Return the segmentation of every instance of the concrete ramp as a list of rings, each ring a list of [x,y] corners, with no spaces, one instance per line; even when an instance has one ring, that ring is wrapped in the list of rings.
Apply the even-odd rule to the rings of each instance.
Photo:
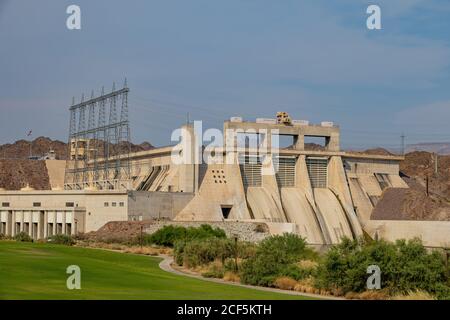
[[[247,187],[247,201],[255,219],[266,219],[264,220],[279,222],[281,216],[283,216],[283,212],[281,212],[274,199],[266,189],[261,187]]]
[[[398,175],[394,175],[390,174],[389,177],[389,179],[392,185],[392,187],[397,188],[409,188],[406,182]]]
[[[315,213],[306,196],[306,191],[299,188],[287,188],[281,188],[281,197],[284,209],[289,221],[296,224],[298,228],[297,230],[300,235],[306,239],[309,244],[323,244],[325,241]]]
[[[342,237],[347,237],[351,239],[353,238],[353,234],[351,228],[347,219],[346,214],[339,201],[331,190],[323,188],[317,188],[313,190],[316,202],[318,209],[322,215],[332,243],[339,243]]]
[[[50,183],[51,189],[63,188],[64,186],[64,180],[66,161],[64,160],[46,160],[45,163],[46,165]]]
[[[349,183],[350,189],[354,203],[357,208],[357,212],[360,222],[364,226],[367,221],[370,220],[370,217],[373,207],[370,200],[368,195],[363,189],[360,183],[358,178],[350,178]]]
[[[380,185],[373,174],[358,174],[357,176],[359,179],[360,184],[363,190],[370,196],[381,196],[382,191]]]

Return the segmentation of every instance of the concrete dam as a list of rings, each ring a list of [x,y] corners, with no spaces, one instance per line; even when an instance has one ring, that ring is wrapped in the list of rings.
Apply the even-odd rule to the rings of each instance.
[[[180,138],[177,145],[136,152],[109,159],[90,158],[91,141],[85,136],[70,141],[70,158],[66,163],[63,190],[59,185],[48,191],[23,190],[19,191],[0,191],[0,226],[3,233],[11,235],[27,229],[36,239],[57,233],[76,233],[93,231],[110,221],[139,221],[157,218],[164,218],[181,222],[224,222],[261,223],[267,225],[271,234],[291,232],[301,235],[312,245],[327,245],[339,243],[344,236],[353,239],[366,235],[375,238],[395,239],[421,237],[425,244],[435,246],[450,246],[450,225],[448,221],[401,221],[373,220],[370,215],[387,188],[409,188],[399,174],[399,164],[403,157],[391,155],[376,155],[340,151],[340,128],[331,121],[313,125],[304,120],[286,120],[286,114],[276,119],[259,119],[247,122],[237,116],[223,123],[223,145],[211,147],[202,143],[203,132],[196,129],[195,123],[184,124],[180,129]],[[322,139],[324,144],[318,148],[312,148],[304,141],[311,137]],[[292,142],[282,148],[274,142],[287,137]],[[117,163],[127,160],[127,171]],[[206,150],[213,161],[205,161]],[[173,161],[178,154],[184,161]],[[55,181],[63,180],[55,174]]]

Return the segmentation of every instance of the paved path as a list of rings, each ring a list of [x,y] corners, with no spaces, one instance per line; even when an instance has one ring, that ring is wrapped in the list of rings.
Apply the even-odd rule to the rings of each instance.
[[[173,263],[173,257],[165,255],[158,255],[164,260],[160,262],[159,266],[162,270],[173,273],[179,275],[186,276],[202,280],[207,281],[224,284],[238,286],[257,290],[273,292],[292,295],[299,295],[303,296],[317,299],[340,300],[345,300],[345,299],[332,296],[326,296],[314,294],[299,292],[291,290],[286,290],[249,285],[228,281],[222,279],[212,278],[205,278],[200,275],[191,273],[183,272],[174,268],[170,265]]]

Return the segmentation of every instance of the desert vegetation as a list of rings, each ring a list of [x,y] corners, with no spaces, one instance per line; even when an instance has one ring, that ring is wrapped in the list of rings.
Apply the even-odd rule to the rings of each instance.
[[[403,240],[392,243],[384,241],[371,241],[343,239],[342,243],[332,246],[325,254],[319,254],[308,247],[304,239],[292,233],[270,237],[257,244],[235,241],[225,238],[212,238],[207,241],[196,239],[189,241],[175,241],[174,250],[175,261],[178,265],[199,273],[206,277],[220,278],[241,283],[326,295],[342,296],[351,299],[450,299],[450,280],[444,257],[440,252],[427,250],[418,239],[407,241]],[[381,270],[381,290],[367,290],[367,268],[371,265],[378,265]]]
[[[206,224],[196,228],[168,225],[151,234],[138,234],[127,240],[102,242],[88,240],[82,235],[74,237],[56,234],[45,241],[54,244],[100,248],[136,254],[157,256],[163,254],[173,254],[177,266],[211,278],[217,278],[240,283],[316,294],[337,296],[354,299],[450,299],[450,281],[448,265],[442,252],[427,250],[418,239],[408,241],[402,240],[393,243],[381,240],[375,241],[368,239],[353,240],[343,239],[340,244],[331,246],[326,252],[320,254],[309,247],[304,239],[297,235],[287,234],[272,236],[258,243],[247,242],[228,238],[223,230]],[[367,290],[367,266],[377,265],[381,271],[381,290]],[[15,240],[19,242],[33,242],[26,233],[19,233],[13,239],[0,235],[0,240]]]

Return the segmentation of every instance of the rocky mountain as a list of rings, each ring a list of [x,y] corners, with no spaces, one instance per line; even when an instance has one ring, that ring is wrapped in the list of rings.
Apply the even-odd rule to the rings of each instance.
[[[11,144],[10,143],[2,145],[0,145],[0,159],[28,159],[30,155],[35,156],[42,156],[51,150],[54,150],[56,154],[58,159],[65,159],[67,152],[67,144],[61,141],[57,140],[53,140],[47,137],[39,137],[32,141],[23,140],[19,140]]]
[[[50,185],[48,173],[46,165],[44,161],[34,160],[29,160],[30,155],[40,157],[44,155],[51,150],[55,151],[56,159],[65,160],[67,155],[67,144],[58,140],[53,140],[47,137],[39,137],[32,141],[19,140],[11,144],[0,145],[0,188],[4,188],[8,190],[18,190],[28,185],[38,190],[50,189]],[[138,145],[131,144],[130,148],[132,152],[149,150],[155,148],[148,142],[144,142]],[[121,148],[125,148],[123,145]]]
[[[408,145],[406,151],[408,152],[423,151],[440,154],[441,155],[450,155],[450,142],[442,142],[438,143],[420,143]]]
[[[0,145],[0,159],[28,159],[30,155],[40,157],[44,155],[51,150],[55,151],[57,159],[65,160],[67,156],[67,143],[57,140],[53,140],[47,137],[39,137],[31,141],[23,140],[19,140],[11,144]],[[144,142],[138,145],[132,144],[130,146],[131,152],[143,151],[155,148],[148,142]],[[122,145],[121,148],[125,148]]]

